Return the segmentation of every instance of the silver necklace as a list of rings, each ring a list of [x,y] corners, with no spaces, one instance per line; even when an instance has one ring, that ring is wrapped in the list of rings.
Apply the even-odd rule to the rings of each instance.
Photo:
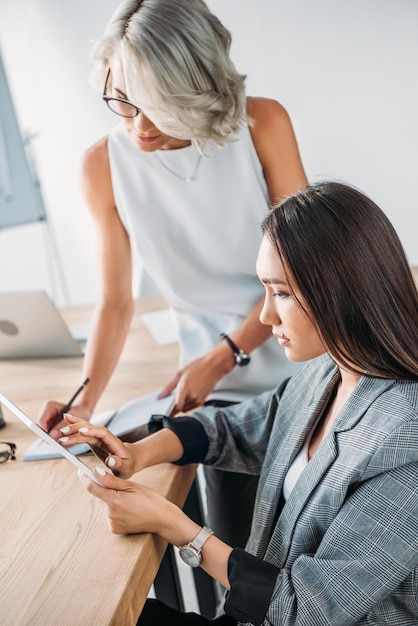
[[[161,159],[157,150],[155,153],[160,164],[169,172],[178,179],[182,181],[187,183],[191,182],[195,180],[201,161],[203,155],[199,153],[194,170],[191,176],[185,178],[181,176],[176,172],[167,166]]]

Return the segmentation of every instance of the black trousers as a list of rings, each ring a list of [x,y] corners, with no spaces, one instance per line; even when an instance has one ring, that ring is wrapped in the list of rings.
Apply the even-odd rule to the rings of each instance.
[[[252,476],[243,474],[228,472],[205,466],[204,471],[206,483],[206,493],[208,512],[208,524],[214,531],[217,537],[232,547],[239,547],[244,548],[250,533],[251,525],[258,482],[258,476]]]
[[[256,493],[258,485],[258,476],[254,476],[232,472],[228,472],[205,466],[204,471],[206,483],[206,492],[208,512],[208,524],[214,531],[217,537],[232,547],[238,547],[245,548],[250,532]],[[213,400],[205,403],[205,405],[220,407],[226,407],[236,403],[227,401]]]
[[[211,620],[194,613],[183,613],[166,605],[158,600],[148,599],[145,604],[143,610],[137,623],[137,626],[236,626],[237,621],[225,615],[221,617]]]

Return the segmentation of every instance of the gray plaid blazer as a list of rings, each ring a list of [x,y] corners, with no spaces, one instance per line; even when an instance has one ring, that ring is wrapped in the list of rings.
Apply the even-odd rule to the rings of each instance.
[[[251,534],[247,547],[249,553],[276,566],[279,572],[265,615],[263,626],[347,626],[351,625],[384,626],[412,626],[418,622],[418,383],[411,381],[376,380],[363,377],[339,415],[331,431],[305,469],[285,504],[281,496],[284,476],[338,379],[336,365],[325,355],[310,362],[291,379],[283,393],[265,393],[240,405],[221,410],[203,409],[193,414],[202,424],[210,442],[205,462],[221,469],[261,475]]]

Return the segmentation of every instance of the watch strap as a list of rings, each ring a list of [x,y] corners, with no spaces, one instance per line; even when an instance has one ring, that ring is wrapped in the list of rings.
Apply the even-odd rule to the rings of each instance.
[[[235,354],[239,354],[240,353],[240,349],[238,347],[231,339],[227,334],[221,332],[220,337],[226,341]]]
[[[204,526],[190,543],[189,545],[193,547],[199,552],[200,552],[203,546],[210,536],[214,534],[213,530],[205,526]]]
[[[236,364],[242,366],[248,365],[251,359],[251,357],[236,345],[230,337],[225,333],[220,333],[220,338],[225,340],[233,352],[234,352]]]

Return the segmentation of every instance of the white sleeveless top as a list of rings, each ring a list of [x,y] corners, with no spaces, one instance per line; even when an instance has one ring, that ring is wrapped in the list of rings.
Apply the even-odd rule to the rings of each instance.
[[[179,333],[181,366],[205,354],[219,343],[221,331],[230,334],[240,325],[264,294],[264,289],[254,272],[261,236],[260,224],[269,208],[268,190],[248,127],[243,129],[240,138],[223,148],[207,146],[199,163],[199,153],[191,146],[179,149],[145,153],[136,147],[121,123],[110,132],[108,145],[113,191],[119,215],[150,276],[174,313]],[[251,364],[242,368],[237,367],[219,383],[211,398],[241,400],[276,386],[283,377],[291,375],[298,367],[287,360],[273,337],[251,354]],[[183,180],[195,174],[195,179],[189,182]]]

